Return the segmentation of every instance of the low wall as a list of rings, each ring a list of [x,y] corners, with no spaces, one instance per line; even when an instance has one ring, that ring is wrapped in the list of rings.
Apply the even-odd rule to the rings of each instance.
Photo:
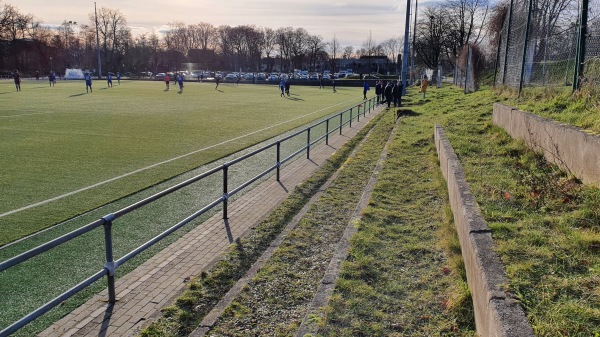
[[[533,337],[534,333],[519,303],[503,290],[508,281],[504,268],[499,258],[493,249],[494,245],[490,231],[471,192],[460,163],[441,126],[436,125],[434,130],[435,142],[442,172],[447,182],[449,197],[459,238],[467,276],[467,283],[472,294],[475,317],[476,329],[479,336],[492,337]]]
[[[544,154],[545,159],[555,164],[574,175],[585,183],[600,186],[600,137],[588,134],[573,126],[565,125],[504,105],[496,103],[493,109],[493,123],[503,128],[514,138],[524,140],[529,147]]]

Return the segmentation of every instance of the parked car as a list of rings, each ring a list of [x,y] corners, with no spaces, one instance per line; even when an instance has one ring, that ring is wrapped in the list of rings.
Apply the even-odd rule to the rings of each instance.
[[[164,78],[166,74],[164,73],[158,73],[154,76],[155,80],[162,80],[160,81],[164,80]]]
[[[271,74],[267,79],[267,81],[279,81],[279,76],[275,74]]]
[[[237,82],[238,78],[238,74],[234,73],[230,73],[226,75],[224,79],[227,82]]]

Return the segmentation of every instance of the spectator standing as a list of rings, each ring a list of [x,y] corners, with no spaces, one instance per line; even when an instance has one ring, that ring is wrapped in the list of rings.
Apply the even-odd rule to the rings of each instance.
[[[382,96],[383,90],[381,79],[376,82],[375,90],[377,102],[377,104],[380,104],[382,100]]]
[[[117,78],[118,84],[120,87],[120,83],[121,77],[120,72],[117,72],[116,76]]]
[[[21,91],[21,87],[20,86],[21,82],[21,78],[19,73],[16,69],[13,75],[14,81],[16,88],[17,92]]]
[[[386,84],[384,91],[385,99],[387,103],[387,108],[390,108],[390,106],[393,100],[393,85],[391,81]]]
[[[423,75],[423,78],[421,82],[420,89],[421,94],[422,92],[422,97],[425,98],[428,85],[428,79],[427,75]]]
[[[363,88],[363,99],[366,100],[367,98],[367,93],[370,89],[369,85],[367,81],[364,81]]]
[[[331,77],[333,92],[335,93],[337,92],[336,87],[335,81],[335,77]]]
[[[394,107],[400,107],[401,105],[401,100],[403,85],[402,87],[401,81],[397,81],[393,88],[392,93],[394,103]]]

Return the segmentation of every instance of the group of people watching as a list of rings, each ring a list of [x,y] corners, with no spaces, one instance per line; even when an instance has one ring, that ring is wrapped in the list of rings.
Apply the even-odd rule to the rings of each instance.
[[[403,87],[401,80],[395,81],[389,81],[385,82],[379,79],[376,83],[375,90],[377,102],[378,104],[382,104],[387,103],[387,107],[390,108],[393,102],[395,108],[401,106],[401,102]]]
[[[387,103],[387,107],[390,108],[392,103],[394,104],[394,107],[401,107],[401,102],[403,89],[403,85],[400,80],[396,81],[391,81],[385,82],[379,79],[376,84],[375,90],[378,104],[382,104]],[[420,92],[422,93],[422,97],[425,98],[426,93],[428,85],[428,79],[426,75],[424,75],[420,83]],[[366,100],[366,92],[368,89],[366,86],[364,91],[365,95]]]

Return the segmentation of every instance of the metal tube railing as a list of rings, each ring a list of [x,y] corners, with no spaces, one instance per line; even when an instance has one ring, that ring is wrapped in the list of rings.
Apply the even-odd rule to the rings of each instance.
[[[39,246],[16,256],[1,263],[0,264],[0,272],[25,261],[70,240],[75,238],[92,230],[104,224],[105,219],[100,219],[91,223],[57,238]]]
[[[338,129],[341,136],[343,127],[347,124],[352,125],[354,107],[350,108],[339,113],[339,126],[332,130],[329,129],[330,117],[278,140],[217,167],[175,185],[99,219],[80,228],[0,263],[0,271],[3,271],[84,234],[100,226],[104,226],[104,232],[106,263],[103,269],[14,323],[0,332],[0,337],[7,336],[11,334],[101,278],[107,274],[108,301],[114,304],[116,300],[115,275],[118,267],[203,214],[222,203],[223,207],[223,218],[227,220],[227,207],[229,198],[273,171],[277,170],[277,180],[280,180],[280,170],[282,165],[296,156],[305,151],[308,159],[310,159],[310,147],[325,138],[325,143],[329,145],[329,134]],[[223,175],[223,195],[181,221],[115,261],[113,254],[113,236],[112,232],[113,222],[124,215],[138,209],[172,193],[221,171]],[[232,190],[228,189],[228,170],[230,166],[276,146],[276,163],[257,175]],[[281,160],[281,143],[304,133],[307,134],[306,145]],[[311,130],[321,125],[325,123],[325,133],[311,142]],[[347,122],[342,121],[346,111],[351,111]],[[360,103],[358,109],[357,119],[360,120]],[[366,105],[363,105],[363,115],[366,116]],[[362,103],[368,102],[370,112],[372,99]]]
[[[127,254],[119,259],[115,262],[115,266],[119,266],[132,258],[136,256],[145,250],[187,224],[199,216],[205,213],[214,207],[220,204],[224,200],[221,198],[219,198],[209,204],[186,218],[142,245]]]
[[[65,292],[37,309],[6,328],[0,332],[0,337],[5,337],[17,331],[32,321],[55,307],[87,287],[107,274],[106,268],[101,270]]]

